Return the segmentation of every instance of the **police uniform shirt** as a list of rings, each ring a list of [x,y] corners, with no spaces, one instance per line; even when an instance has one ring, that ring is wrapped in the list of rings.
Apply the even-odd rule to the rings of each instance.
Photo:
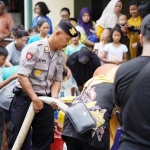
[[[62,77],[64,62],[65,61],[63,52],[56,50],[52,58],[51,54],[55,51],[53,51],[51,52],[48,41],[47,37],[46,39],[35,42],[28,45],[23,51],[21,55],[20,66],[19,64],[19,69],[18,73],[23,75],[29,78],[30,81],[34,90],[36,93],[45,95],[50,93],[50,88],[54,80],[55,81],[62,81]],[[17,87],[21,87],[18,81],[17,82]]]

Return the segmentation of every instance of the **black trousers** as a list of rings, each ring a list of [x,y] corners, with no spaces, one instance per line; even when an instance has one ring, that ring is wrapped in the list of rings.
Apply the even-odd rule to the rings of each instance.
[[[71,137],[65,137],[65,141],[67,146],[67,150],[99,150],[93,147],[87,143],[76,139]]]
[[[32,135],[31,132],[31,128],[30,131],[28,133],[24,143],[21,149],[22,150],[50,150],[50,145],[53,141],[54,136],[53,132],[54,120],[54,112],[50,105],[44,103],[44,107],[39,113],[35,114],[32,124]],[[15,141],[20,129],[26,114],[28,109],[31,102],[30,98],[26,95],[24,95],[20,94],[19,96],[15,96],[12,104],[11,111],[11,120],[9,124],[8,125],[9,130],[10,128],[10,133],[8,141],[9,145],[9,149],[11,149]]]

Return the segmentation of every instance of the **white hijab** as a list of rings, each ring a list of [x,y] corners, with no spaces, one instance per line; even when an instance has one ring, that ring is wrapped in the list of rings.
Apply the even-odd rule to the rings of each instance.
[[[118,1],[121,2],[120,0],[111,0],[105,8],[103,12],[101,17],[100,18],[96,23],[97,23],[96,26],[100,25],[101,26],[104,28],[114,28],[116,25],[118,21],[118,18],[120,14],[115,14],[114,10],[115,6]]]

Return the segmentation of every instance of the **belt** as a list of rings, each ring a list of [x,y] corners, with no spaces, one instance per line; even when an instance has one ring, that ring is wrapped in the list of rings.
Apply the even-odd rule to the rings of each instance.
[[[16,87],[13,89],[13,93],[18,96],[27,96],[28,98],[28,95],[20,88]],[[42,94],[36,93],[37,96],[51,96],[50,92],[49,94]]]

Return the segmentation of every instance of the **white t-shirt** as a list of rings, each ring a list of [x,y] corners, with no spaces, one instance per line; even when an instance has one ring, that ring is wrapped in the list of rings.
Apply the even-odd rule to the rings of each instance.
[[[98,50],[98,56],[102,57],[104,53],[104,47],[106,46],[102,45],[102,42],[98,42],[100,43],[95,43],[94,49]],[[100,63],[101,61],[101,65],[105,64],[101,59]]]
[[[129,51],[128,50],[128,49],[126,45],[122,44],[121,43],[119,47],[114,47],[112,43],[107,44],[104,48],[104,51],[108,53],[107,55],[107,59],[110,60],[115,60],[122,61],[123,59],[123,54]]]

